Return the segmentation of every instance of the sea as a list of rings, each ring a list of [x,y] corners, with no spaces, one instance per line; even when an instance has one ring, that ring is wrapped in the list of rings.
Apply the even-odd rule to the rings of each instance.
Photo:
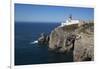
[[[41,45],[43,46],[36,44],[32,44],[32,42],[33,42],[39,38],[41,33],[45,33],[45,34],[49,35],[53,29],[55,29],[58,25],[59,27],[60,23],[47,23],[37,22],[39,23],[35,22],[15,22],[15,32],[14,36],[15,34],[15,40],[14,38],[15,42],[15,46],[14,44],[15,52],[14,51],[15,55],[14,54],[15,61],[15,65],[27,65],[40,64],[55,63],[68,62],[72,62],[73,60],[69,58],[71,57],[65,54],[63,54],[55,53],[50,51],[47,45]]]

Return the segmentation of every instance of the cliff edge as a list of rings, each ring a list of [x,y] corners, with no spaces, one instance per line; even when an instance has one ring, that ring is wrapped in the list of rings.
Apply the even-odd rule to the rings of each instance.
[[[66,53],[73,52],[71,53],[73,56],[73,61],[89,61],[94,60],[94,23],[85,23],[83,24],[77,24],[67,25],[62,27],[60,26],[56,28],[52,31],[51,32],[50,36],[49,37],[49,44],[48,44],[50,49],[55,52],[58,53]]]

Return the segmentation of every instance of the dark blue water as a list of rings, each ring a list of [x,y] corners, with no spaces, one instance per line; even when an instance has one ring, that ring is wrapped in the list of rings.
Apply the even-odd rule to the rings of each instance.
[[[41,33],[43,33],[43,32],[47,34],[51,34],[49,33],[56,27],[60,25],[60,23],[30,23],[16,22],[15,25],[15,65],[21,65],[36,64],[51,63],[64,62],[68,62],[73,60],[71,59],[67,59],[71,57],[69,57],[63,54],[59,54],[52,52],[51,53],[48,49],[48,46],[40,46],[37,44],[29,44],[35,40],[37,40]]]

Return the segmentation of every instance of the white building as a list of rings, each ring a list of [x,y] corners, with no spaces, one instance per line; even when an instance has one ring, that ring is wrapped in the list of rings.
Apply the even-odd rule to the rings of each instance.
[[[71,15],[68,19],[69,20],[65,20],[67,21],[61,23],[61,26],[69,25],[74,24],[80,23],[80,21],[78,20],[73,20]]]

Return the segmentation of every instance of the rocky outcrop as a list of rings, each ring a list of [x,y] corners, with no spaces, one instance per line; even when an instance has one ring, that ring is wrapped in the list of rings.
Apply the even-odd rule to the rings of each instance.
[[[77,35],[75,30],[78,28],[78,25],[67,25],[69,26],[60,27],[60,26],[56,28],[52,31],[50,35],[49,48],[53,50],[56,50],[58,52],[63,52],[61,53],[65,52],[68,52],[73,49],[73,47],[75,40],[78,35]]]
[[[94,27],[94,24],[92,23],[88,23],[80,25],[76,24],[71,25],[60,27],[60,26],[56,28],[52,31],[50,35],[49,46],[50,49],[58,53],[67,53],[72,52],[73,56],[73,60],[76,61],[89,61],[94,59],[94,41],[93,43],[94,39],[94,35],[93,37],[94,33],[94,29],[93,31]]]
[[[94,24],[92,23],[85,23],[83,24],[76,24],[64,26],[63,27],[59,26],[53,30],[51,32],[50,37],[49,35],[45,35],[43,32],[40,37],[39,39],[38,37],[38,44],[42,45],[46,45],[44,44],[48,45],[50,51],[52,51],[56,53],[61,53],[67,55],[65,54],[71,55],[72,58],[70,58],[74,61],[89,61],[94,60]]]
[[[38,44],[41,45],[48,44],[49,42],[49,36],[44,34],[45,33],[41,33],[40,37],[38,39]]]

